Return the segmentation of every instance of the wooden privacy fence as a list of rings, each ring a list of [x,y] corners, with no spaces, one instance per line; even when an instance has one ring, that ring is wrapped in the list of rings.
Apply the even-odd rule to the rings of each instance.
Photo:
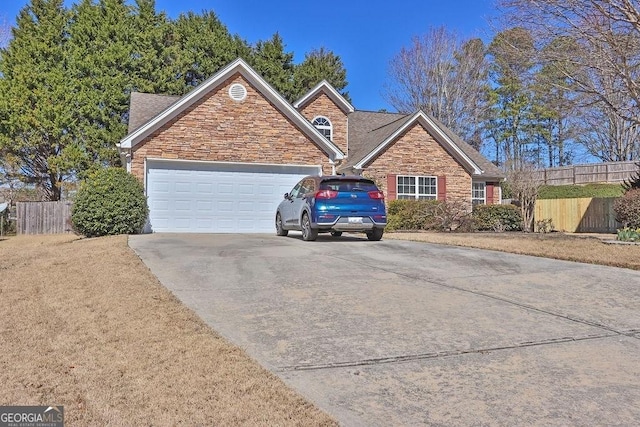
[[[58,201],[56,202],[18,202],[16,205],[16,223],[17,234],[55,234],[72,233],[71,220],[71,209],[72,203],[68,201]]]
[[[540,180],[547,185],[565,185],[578,184],[601,183],[620,183],[629,178],[638,168],[635,161],[625,161],[623,162],[612,162],[592,164],[575,165],[545,169],[538,172]]]
[[[622,225],[616,221],[613,206],[615,198],[573,198],[571,199],[551,199],[537,200],[536,202],[534,215],[535,221],[547,219],[551,219],[554,229],[558,231],[575,232],[610,233],[615,233],[617,229]]]

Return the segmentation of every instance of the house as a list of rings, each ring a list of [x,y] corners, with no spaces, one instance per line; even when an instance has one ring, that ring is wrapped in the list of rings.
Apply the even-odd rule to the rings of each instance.
[[[443,200],[460,200],[470,203],[500,203],[499,183],[503,178],[502,173],[479,153],[434,119],[420,111],[409,115],[358,111],[324,80],[292,106],[242,59],[238,59],[182,97],[132,93],[130,103],[129,133],[117,144],[126,169],[143,182],[148,197],[151,232],[273,232],[276,205],[302,176],[313,174],[357,173],[373,178],[385,193],[387,200],[402,198],[431,198]]]

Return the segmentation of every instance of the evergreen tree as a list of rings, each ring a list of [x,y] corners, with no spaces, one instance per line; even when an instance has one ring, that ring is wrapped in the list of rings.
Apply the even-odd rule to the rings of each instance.
[[[532,108],[534,104],[534,99],[530,84],[535,64],[535,49],[532,37],[526,30],[519,28],[515,28],[501,32],[497,35],[489,46],[489,52],[493,59],[492,69],[490,73],[495,87],[490,91],[489,100],[491,106],[488,123],[486,127],[490,136],[494,140],[496,149],[495,156],[495,162],[499,164],[506,164],[509,169],[518,169],[531,162],[530,144],[534,139],[533,133],[534,129]]]
[[[537,157],[536,162],[539,167],[551,167],[567,165],[571,163],[572,152],[570,145],[578,134],[576,119],[576,101],[575,92],[571,90],[572,83],[567,80],[564,70],[569,69],[570,64],[560,67],[557,62],[553,63],[543,62],[535,73],[532,86],[533,96],[532,114],[535,118],[533,134],[537,145],[536,149]],[[565,51],[577,48],[571,40],[558,38],[542,49],[547,56],[549,51]]]
[[[347,86],[346,75],[346,71],[340,57],[336,55],[332,52],[322,47],[306,54],[303,62],[295,66],[293,80],[293,92],[291,101],[293,102],[303,96],[317,84],[323,80],[327,80],[341,95],[350,102],[349,93],[343,90]]]
[[[3,158],[12,157],[20,169],[21,179],[36,186],[47,200],[60,200],[62,182],[74,177],[77,172],[76,159],[82,156],[82,149],[73,139],[69,128],[78,120],[78,114],[74,107],[74,96],[69,77],[67,56],[69,15],[63,4],[63,0],[33,0],[20,11],[13,32],[13,36],[8,45],[0,54],[0,151]]]
[[[131,68],[128,72],[131,82],[133,91],[150,93],[183,94],[182,84],[176,81],[176,53],[178,49],[174,42],[173,25],[164,12],[158,13],[155,6],[155,0],[137,0],[133,6],[133,26],[132,59]]]
[[[118,160],[115,143],[127,133],[126,115],[128,111],[129,95],[132,85],[132,71],[137,64],[132,56],[134,35],[133,16],[132,8],[126,4],[124,0],[101,0],[96,3],[92,0],[83,0],[72,7],[72,22],[69,28],[70,39],[68,52],[69,78],[73,85],[74,105],[78,116],[71,131],[83,156],[78,166],[81,172],[103,165],[114,165]]]
[[[214,13],[205,11],[201,16],[191,12],[182,14],[173,23],[172,43],[174,44],[171,54],[174,58],[173,71],[175,80],[169,92],[174,93],[186,93],[210,77],[223,67],[238,57],[249,57],[250,49],[246,42],[237,36],[232,36]]]
[[[285,52],[285,46],[281,36],[276,32],[270,40],[257,42],[253,50],[250,62],[256,71],[281,94],[291,102],[295,96],[293,82],[294,67],[293,60],[294,54],[291,52]]]

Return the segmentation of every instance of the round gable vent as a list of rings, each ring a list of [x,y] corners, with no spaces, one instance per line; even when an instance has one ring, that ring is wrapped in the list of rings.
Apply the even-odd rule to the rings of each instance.
[[[247,91],[245,87],[241,84],[236,83],[232,85],[231,85],[229,89],[229,96],[235,101],[241,101],[245,99],[247,95]]]

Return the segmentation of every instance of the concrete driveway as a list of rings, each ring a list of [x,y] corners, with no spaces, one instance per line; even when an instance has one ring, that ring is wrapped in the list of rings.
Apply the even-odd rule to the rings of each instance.
[[[342,423],[349,426],[430,425],[541,425],[637,425],[640,421],[640,272],[532,257],[387,239],[377,243],[358,237],[333,238],[321,235],[316,242],[303,242],[297,232],[287,238],[264,235],[188,235],[161,234],[130,236],[129,244],[165,286],[214,328]]]

